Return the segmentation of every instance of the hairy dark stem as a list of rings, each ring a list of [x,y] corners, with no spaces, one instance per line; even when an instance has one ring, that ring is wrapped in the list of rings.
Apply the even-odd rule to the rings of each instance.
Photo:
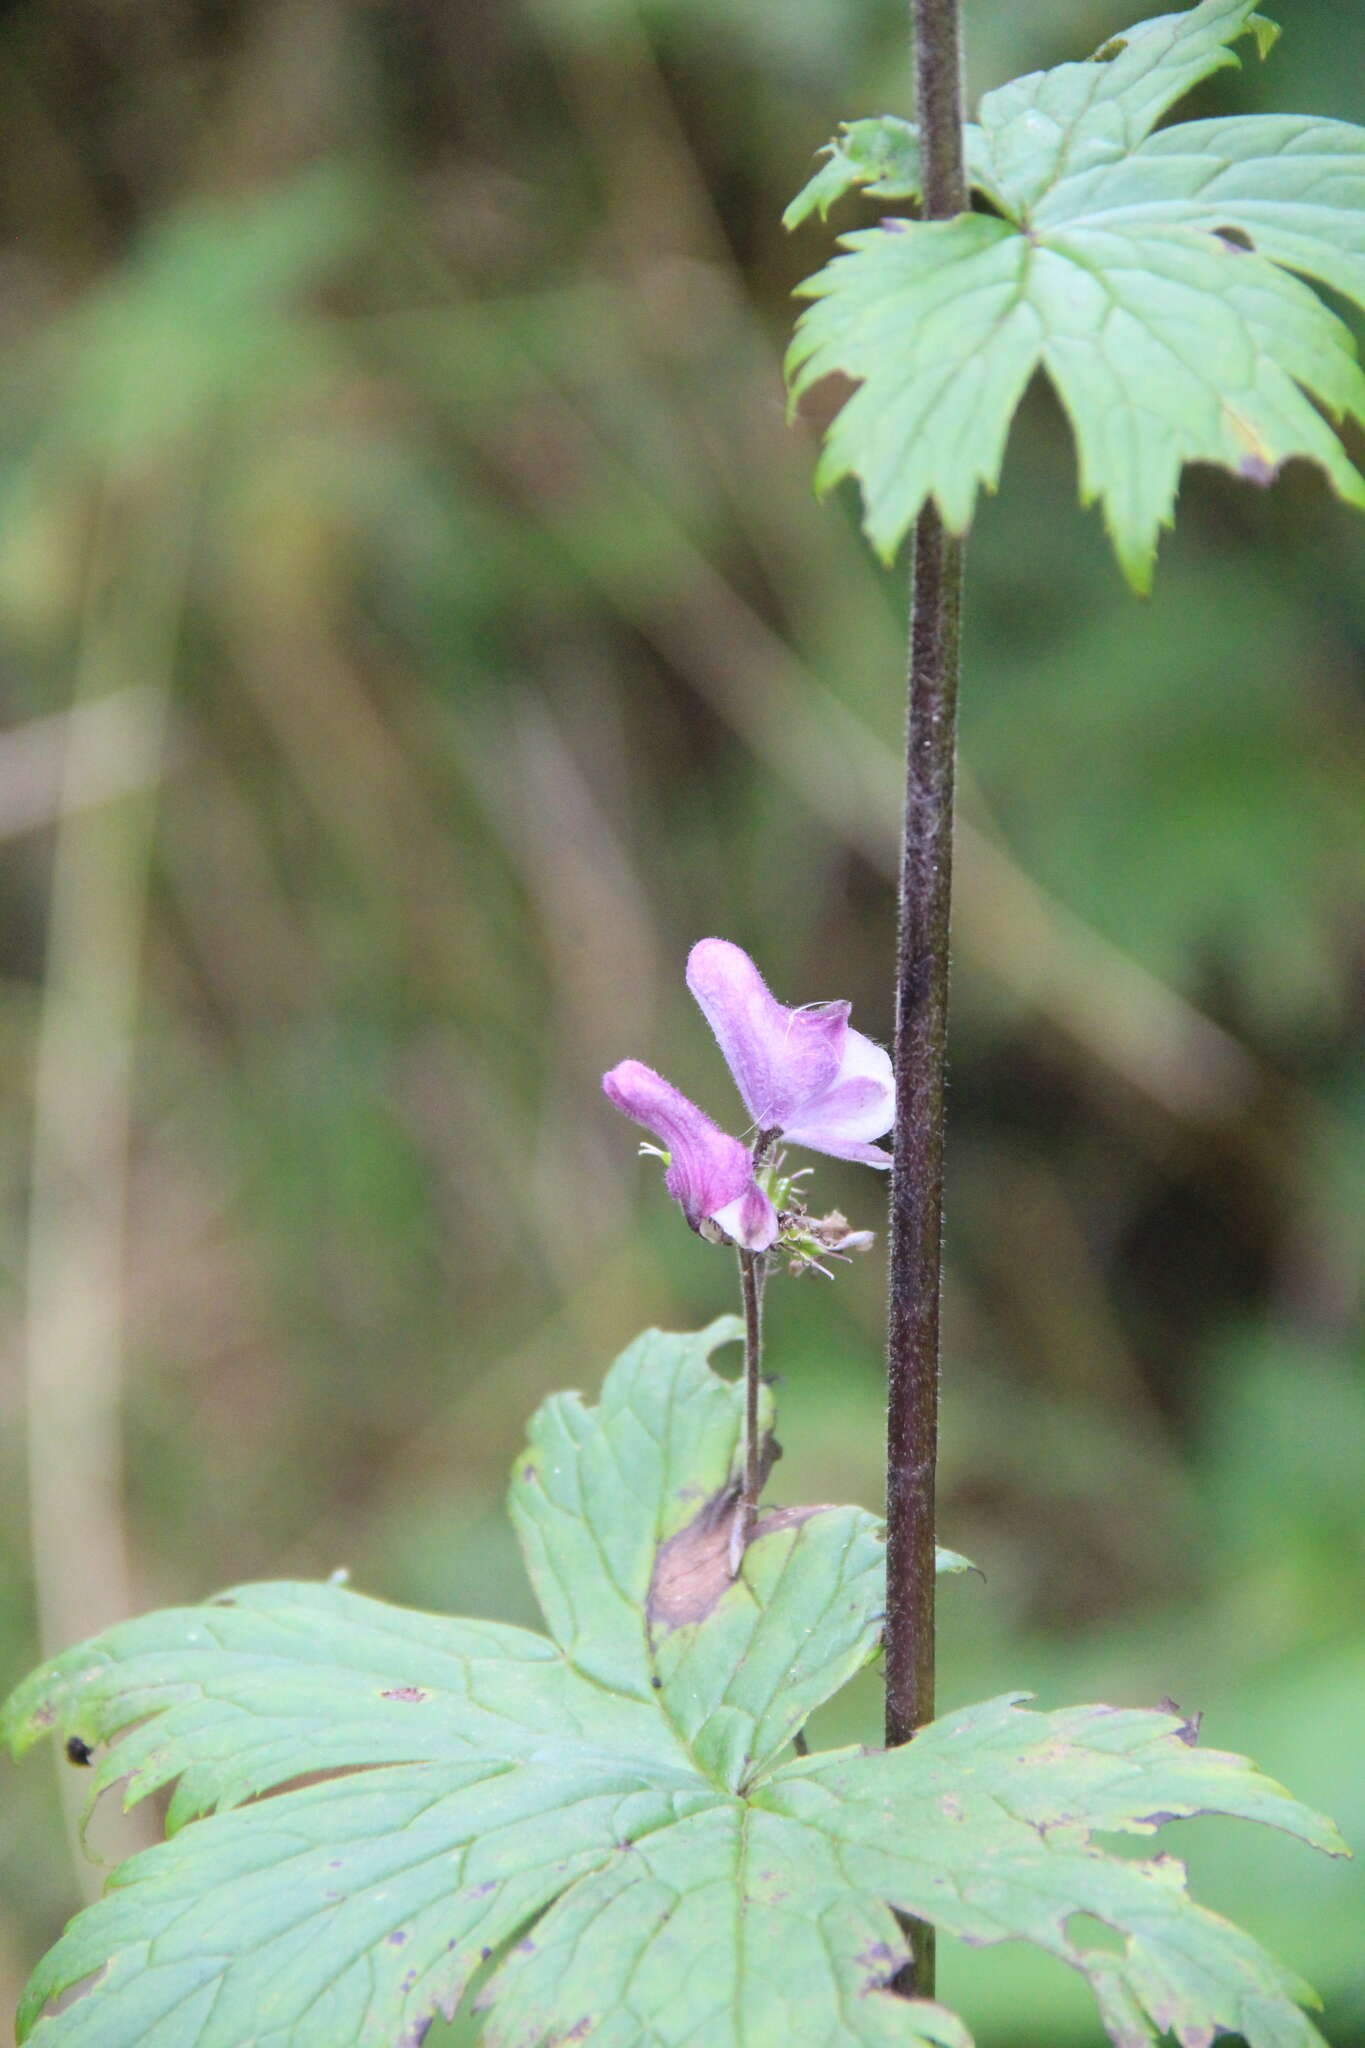
[[[968,197],[964,170],[962,37],[960,0],[912,0],[915,41],[916,105],[921,160],[922,212],[925,219],[950,218],[967,209]]]
[[[925,509],[916,528],[895,1059],[896,1111],[891,1216],[888,1370],[888,1571],[886,1639],[886,1738],[889,1746],[905,1741],[934,1714],[935,1516],[944,1117],[955,723],[962,561],[961,545],[946,535],[936,511]]]
[[[891,1206],[888,1360],[888,1515],[886,1649],[886,1742],[901,1744],[934,1715],[935,1520],[944,1122],[956,701],[960,654],[962,551],[929,503],[916,525],[910,636],[906,796],[900,889],[895,1058],[896,1108]],[[963,162],[960,0],[913,0],[924,218],[948,218],[967,206]],[[934,1991],[933,1929],[908,1923],[914,1960],[899,1988],[927,1997]]]

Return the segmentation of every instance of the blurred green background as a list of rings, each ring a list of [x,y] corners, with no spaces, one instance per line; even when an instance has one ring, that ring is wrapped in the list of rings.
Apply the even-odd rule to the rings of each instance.
[[[810,499],[815,419],[787,427],[779,368],[795,285],[829,247],[818,227],[784,238],[777,217],[838,117],[909,107],[903,8],[873,0],[24,0],[0,8],[0,932],[0,1142],[7,1343],[0,1371],[0,1679],[122,1613],[256,1576],[330,1573],[393,1600],[533,1620],[499,1498],[528,1410],[553,1386],[593,1388],[612,1353],[647,1321],[690,1327],[732,1304],[732,1262],[689,1236],[597,1086],[609,1063],[643,1056],[731,1123],[739,1107],[680,973],[691,940],[716,931],[750,947],[786,1001],[849,995],[863,1029],[889,1036],[904,588],[866,558],[848,505]],[[1076,491],[1056,405],[1034,391],[972,541],[952,1065],[942,1536],[986,1569],[944,1592],[943,1704],[1011,1688],[1204,1710],[1206,1739],[1249,1752],[1365,1843],[1364,1402],[1358,1328],[1365,1179],[1365,534],[1300,464],[1264,495],[1194,472],[1150,603],[1129,598]],[[774,1282],[768,1328],[784,1413],[777,1497],[880,1501],[881,1250],[837,1279]],[[1291,1845],[1215,1827],[1179,1830],[1209,1902],[1244,1920],[1322,1988],[1337,2048],[1365,2041],[1361,1880]],[[4,1776],[0,1874],[0,2008],[82,1893],[63,1818],[79,1775],[40,1756]],[[1190,111],[1276,106],[1361,118],[1365,8],[1292,0],[1273,62],[1210,82]],[[1099,2029],[1064,1973],[1002,1951],[948,1954],[944,1985],[989,2048],[1094,2043]],[[1112,0],[972,0],[972,90],[1091,48],[1126,21]],[[881,1183],[821,1161],[816,1194],[878,1224]],[[875,1683],[825,1715],[834,1738],[876,1737]],[[105,1855],[139,1835],[102,1818]]]

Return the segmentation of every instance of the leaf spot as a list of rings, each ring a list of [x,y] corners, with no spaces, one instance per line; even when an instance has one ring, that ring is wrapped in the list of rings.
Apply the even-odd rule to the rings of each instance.
[[[1249,453],[1243,456],[1238,466],[1240,474],[1245,480],[1266,488],[1273,483],[1278,472],[1278,465],[1259,454]]]
[[[1158,1703],[1158,1710],[1181,1719],[1183,1725],[1174,1732],[1177,1740],[1191,1748],[1197,1744],[1202,1723],[1203,1711],[1198,1709],[1188,1716],[1183,1716],[1181,1707],[1168,1696],[1163,1696]]]
[[[387,1944],[396,1947],[400,1947],[406,1943],[409,1937],[406,1930],[395,1930],[386,1937]]]
[[[658,1547],[646,1604],[647,1619],[671,1629],[706,1619],[733,1582],[730,1564],[732,1527],[740,1506],[737,1491],[732,1485],[705,1501],[690,1523]]]
[[[1078,1911],[1070,1914],[1065,1921],[1064,1936],[1071,1947],[1082,1955],[1097,1954],[1123,1956],[1129,1944],[1124,1934],[1107,1922],[1088,1912]]]
[[[893,1983],[899,1971],[911,1960],[908,1951],[897,1951],[889,1943],[879,1941],[870,1944],[858,1953],[857,1962],[866,1974],[859,1986],[859,1995],[864,1997],[889,1988]]]
[[[408,1703],[420,1703],[426,1701],[430,1696],[426,1689],[411,1684],[381,1690],[380,1698]]]
[[[706,1500],[692,1521],[661,1545],[657,1553],[646,1606],[648,1620],[671,1629],[705,1620],[735,1581],[731,1562],[734,1522],[739,1510],[738,1488],[733,1484]],[[797,1526],[828,1508],[823,1504],[770,1511],[756,1522],[749,1538],[750,1545],[784,1529]],[[775,1450],[771,1437],[765,1451],[765,1471]]]

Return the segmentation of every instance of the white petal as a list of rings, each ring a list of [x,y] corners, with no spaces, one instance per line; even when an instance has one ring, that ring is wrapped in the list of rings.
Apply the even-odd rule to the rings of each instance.
[[[830,1089],[819,1100],[803,1105],[800,1120],[785,1128],[784,1134],[791,1143],[825,1150],[826,1141],[865,1144],[886,1135],[893,1123],[895,1102],[893,1069],[888,1052],[851,1028],[847,1033],[839,1072]]]
[[[734,1243],[748,1250],[757,1252],[769,1250],[778,1235],[777,1215],[766,1195],[755,1185],[751,1185],[745,1192],[722,1208],[713,1212],[709,1220],[719,1226]]]

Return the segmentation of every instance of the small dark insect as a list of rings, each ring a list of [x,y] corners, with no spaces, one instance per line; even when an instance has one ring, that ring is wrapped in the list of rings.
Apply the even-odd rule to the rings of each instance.
[[[92,1763],[93,1749],[79,1736],[73,1735],[67,1738],[65,1747],[68,1760],[75,1766],[87,1767]]]
[[[657,1675],[651,1678],[651,1686],[655,1689],[662,1689],[663,1680]]]
[[[1203,1710],[1197,1710],[1183,1719],[1183,1726],[1175,1731],[1177,1739],[1186,1745],[1192,1747],[1197,1745],[1203,1717]],[[1182,1716],[1182,1710],[1169,1696],[1163,1696],[1158,1703],[1158,1710],[1177,1716]]]

